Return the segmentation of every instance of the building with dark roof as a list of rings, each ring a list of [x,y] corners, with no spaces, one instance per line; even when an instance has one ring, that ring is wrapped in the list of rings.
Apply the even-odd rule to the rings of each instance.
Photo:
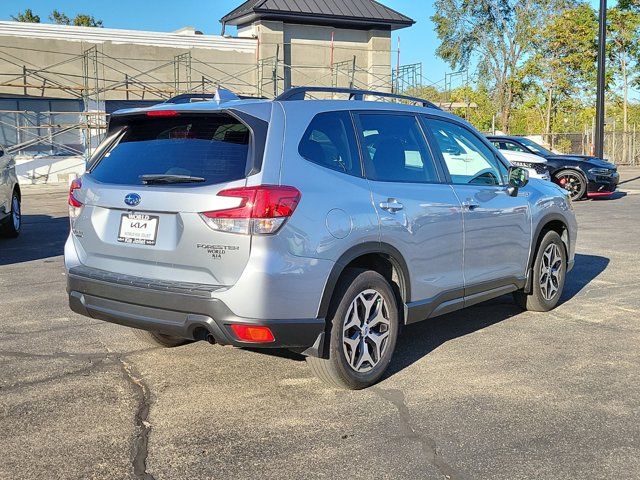
[[[221,22],[225,25],[245,26],[259,20],[278,20],[289,23],[323,25],[333,27],[353,28],[367,30],[379,28],[394,30],[410,26],[415,23],[412,19],[396,11],[373,0],[352,0],[348,1],[338,0],[248,0],[222,18]]]

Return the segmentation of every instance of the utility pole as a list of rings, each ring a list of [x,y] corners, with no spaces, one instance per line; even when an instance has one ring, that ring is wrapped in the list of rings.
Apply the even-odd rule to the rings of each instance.
[[[595,156],[603,159],[604,153],[605,108],[605,87],[606,51],[606,20],[607,0],[600,0],[599,23],[598,49],[597,82],[596,118],[595,121],[595,136],[594,140],[595,146]]]

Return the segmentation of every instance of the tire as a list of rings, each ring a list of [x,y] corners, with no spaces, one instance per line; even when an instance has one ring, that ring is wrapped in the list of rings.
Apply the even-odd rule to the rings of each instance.
[[[573,201],[579,201],[585,196],[587,189],[587,181],[583,174],[575,170],[566,169],[556,173],[554,176],[555,182],[570,193],[571,199]]]
[[[546,312],[556,307],[562,295],[566,277],[567,257],[565,247],[558,233],[554,231],[547,231],[542,238],[538,248],[532,271],[532,280],[531,291],[528,295],[522,290],[514,292],[514,298],[517,304],[527,311]]]
[[[172,348],[184,345],[184,344],[189,343],[189,340],[184,338],[138,329],[134,329],[135,334],[141,339],[156,346],[160,346],[166,348]]]
[[[0,236],[6,238],[17,238],[21,229],[22,221],[20,196],[15,190],[12,195],[11,204],[11,213],[3,222],[0,226]]]
[[[327,319],[328,332],[328,358],[307,357],[307,363],[311,371],[321,380],[331,386],[344,389],[362,389],[377,383],[385,372],[393,355],[399,330],[399,315],[397,302],[391,286],[387,280],[377,272],[361,269],[346,269],[336,287]]]

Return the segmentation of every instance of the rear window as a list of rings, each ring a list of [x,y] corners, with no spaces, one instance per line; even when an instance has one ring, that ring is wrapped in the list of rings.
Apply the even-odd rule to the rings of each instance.
[[[91,170],[92,177],[101,182],[115,184],[142,185],[141,175],[177,175],[203,178],[204,182],[178,185],[200,185],[222,183],[240,179],[246,177],[250,137],[250,131],[247,126],[228,114],[215,115],[183,115],[165,118],[136,117],[119,119],[115,128],[124,129],[118,141],[104,153]]]

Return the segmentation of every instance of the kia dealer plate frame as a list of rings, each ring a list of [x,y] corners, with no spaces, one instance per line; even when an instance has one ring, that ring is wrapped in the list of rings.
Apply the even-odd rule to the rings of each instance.
[[[152,246],[156,244],[159,221],[160,217],[145,214],[135,213],[124,213],[121,217],[119,233],[117,239],[118,242],[139,245],[145,245]]]

